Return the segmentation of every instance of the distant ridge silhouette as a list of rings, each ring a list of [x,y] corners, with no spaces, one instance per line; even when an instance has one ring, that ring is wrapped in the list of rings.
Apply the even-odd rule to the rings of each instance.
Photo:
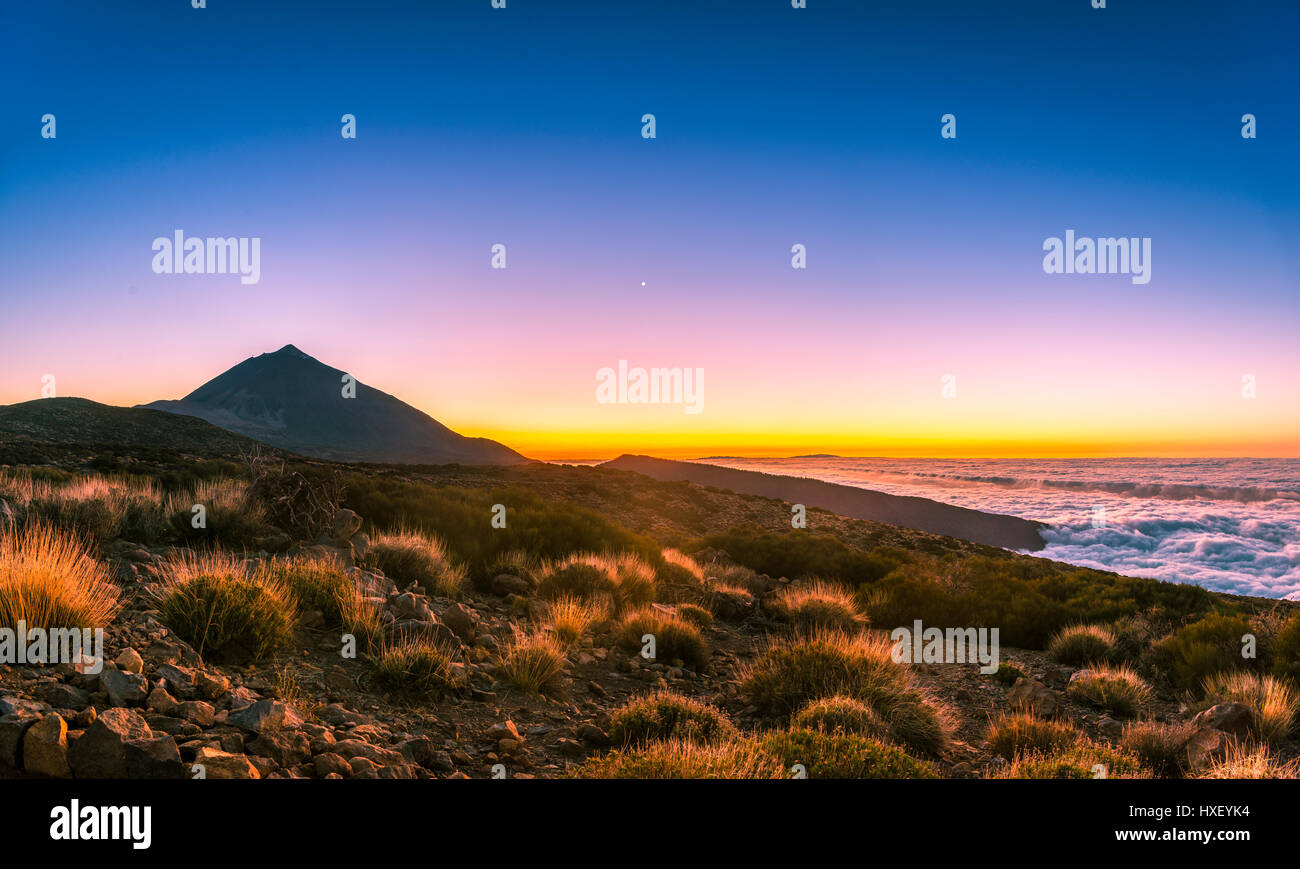
[[[1016,517],[973,510],[918,497],[894,495],[806,478],[732,469],[696,462],[675,461],[636,455],[624,455],[599,466],[637,472],[661,481],[685,481],[727,489],[740,494],[756,495],[828,510],[844,516],[880,522],[1009,549],[1037,551],[1046,545],[1039,531],[1045,524]]]

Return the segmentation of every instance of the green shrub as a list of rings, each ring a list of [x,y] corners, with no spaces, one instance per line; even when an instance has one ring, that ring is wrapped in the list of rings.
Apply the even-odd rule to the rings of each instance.
[[[1086,779],[1109,778],[1149,778],[1150,774],[1137,758],[1096,744],[1083,744],[1048,752],[1030,752],[1019,755],[1009,763],[991,773],[987,777],[1001,779]]]
[[[990,724],[987,736],[991,751],[1008,759],[1025,752],[1048,752],[1073,745],[1081,739],[1079,733],[1068,723],[1045,720],[1025,712],[1008,713]]]
[[[699,628],[707,627],[713,623],[715,616],[705,607],[689,603],[683,603],[676,606],[676,613],[679,618]]]
[[[787,732],[773,732],[762,739],[761,746],[764,751],[778,758],[787,771],[801,764],[809,779],[929,779],[939,777],[930,765],[912,758],[899,748],[855,734],[806,730],[794,730]]]
[[[916,618],[930,624],[998,628],[1003,645],[1042,649],[1055,632],[1077,621],[1110,622],[1136,611],[1149,611],[1157,619],[1179,619],[1209,611],[1216,599],[1203,588],[1129,577],[1061,564],[1044,559],[1015,556],[948,557],[903,564],[877,583],[859,588],[858,600],[873,624],[911,624]]]
[[[921,688],[911,670],[891,660],[892,643],[883,635],[853,635],[825,632],[783,643],[776,643],[741,670],[741,690],[746,699],[765,714],[786,716],[820,698],[842,695],[863,702],[886,722],[893,740],[914,749],[937,755],[948,745],[953,727],[950,711]]]
[[[524,488],[469,489],[440,486],[428,483],[353,473],[346,478],[345,504],[380,529],[409,523],[446,541],[453,559],[465,565],[476,583],[491,581],[490,569],[499,559],[511,552],[524,552],[538,560],[556,560],[580,551],[631,553],[641,557],[654,568],[662,564],[661,546],[650,538],[624,529],[594,510],[544,496]],[[484,519],[498,502],[509,509],[506,528],[494,528]]]
[[[865,620],[858,610],[852,595],[842,588],[820,580],[809,584],[784,588],[765,604],[777,618],[801,631],[834,630],[852,632],[864,626]]]
[[[1152,721],[1133,722],[1125,726],[1119,743],[1124,750],[1136,757],[1159,776],[1167,778],[1178,778],[1185,774],[1189,761],[1187,746],[1197,727],[1188,722],[1177,724],[1168,724]]]
[[[613,751],[602,757],[590,758],[570,774],[574,778],[597,779],[778,779],[787,776],[779,760],[761,749],[755,741],[746,739],[709,744],[681,739],[653,741],[634,751]]]
[[[828,733],[847,733],[879,740],[889,740],[892,735],[888,724],[865,703],[843,695],[817,699],[796,713],[792,722],[793,729],[818,731]]]
[[[652,567],[637,557],[629,555],[600,555],[588,553],[577,553],[548,566],[541,571],[537,592],[541,598],[551,600],[566,596],[589,600],[606,600],[615,612],[654,601],[656,576]]]
[[[852,549],[836,537],[794,530],[777,533],[743,527],[698,539],[685,548],[689,553],[708,548],[722,549],[739,564],[769,576],[795,579],[818,576],[840,580],[854,587],[861,583],[874,582],[887,574],[909,556],[899,550],[885,549],[870,553]]]
[[[1057,662],[1079,666],[1092,662],[1105,663],[1111,659],[1114,651],[1115,637],[1111,631],[1099,625],[1080,625],[1068,626],[1056,634],[1049,643],[1048,653]]]
[[[566,662],[564,651],[559,642],[552,634],[544,631],[526,631],[516,626],[513,636],[502,653],[498,664],[501,674],[512,684],[530,694],[543,693],[557,688]]]
[[[1202,684],[1206,678],[1222,671],[1242,668],[1246,662],[1241,656],[1243,635],[1252,633],[1249,623],[1243,618],[1214,613],[1181,628],[1157,643],[1152,649],[1151,658],[1156,667],[1167,675],[1176,688],[1191,690]]]
[[[711,705],[667,691],[661,691],[629,701],[613,714],[610,730],[610,737],[616,745],[637,745],[656,740],[681,739],[710,743],[732,740],[738,736],[738,731],[725,714]]]
[[[250,498],[246,484],[237,480],[220,479],[201,483],[194,490],[169,496],[164,507],[173,532],[188,545],[195,547],[216,546],[238,549],[253,548],[257,539],[271,534],[276,530],[268,524],[264,510]],[[203,527],[195,528],[194,523],[201,514]],[[195,506],[203,506],[203,512],[197,515],[194,511]]]
[[[1095,706],[1106,709],[1120,716],[1131,716],[1150,698],[1151,689],[1137,674],[1134,670],[1126,665],[1110,666],[1097,665],[1087,670],[1079,671],[1073,675],[1067,689],[1067,693]]]
[[[1265,743],[1275,745],[1282,743],[1289,737],[1300,709],[1300,694],[1289,683],[1271,676],[1237,671],[1217,673],[1207,678],[1205,688],[1207,702],[1213,704],[1232,702],[1242,703],[1250,708],[1252,713],[1251,722],[1252,731]]]
[[[418,531],[400,530],[392,533],[377,535],[371,542],[363,558],[364,565],[380,570],[402,588],[416,582],[429,593],[449,597],[458,597],[467,576],[461,567],[453,563],[445,545],[437,538]]]
[[[290,592],[266,571],[250,571],[240,562],[215,556],[202,556],[174,563],[159,602],[162,620],[201,655],[220,661],[242,662],[260,660],[289,642],[292,636],[293,614],[296,607]]]
[[[1274,642],[1273,672],[1276,677],[1290,680],[1295,685],[1300,686],[1300,613],[1293,614],[1278,633]]]
[[[425,641],[407,640],[382,647],[373,663],[376,681],[393,692],[424,697],[439,697],[448,692],[460,689],[464,683],[464,671],[454,665],[454,660],[450,651],[436,644]]]
[[[299,616],[311,611],[320,611],[327,625],[336,626],[343,624],[345,613],[357,591],[351,579],[334,564],[326,559],[298,557],[294,559],[272,563],[267,568],[277,580],[292,592]]]
[[[651,608],[629,612],[620,622],[617,629],[617,640],[620,646],[632,650],[642,649],[644,635],[653,635],[655,642],[655,661],[664,662],[679,660],[692,669],[700,671],[707,669],[711,653],[698,628],[686,621]]]
[[[994,680],[1004,685],[1009,686],[1013,685],[1018,679],[1026,676],[1025,672],[1018,667],[1008,662],[1000,662],[997,670],[993,675]]]

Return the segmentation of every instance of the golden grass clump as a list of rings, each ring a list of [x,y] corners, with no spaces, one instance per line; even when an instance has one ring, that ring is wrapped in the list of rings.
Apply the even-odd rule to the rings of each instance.
[[[1196,777],[1203,779],[1295,779],[1300,778],[1300,757],[1287,762],[1270,752],[1268,748],[1263,746],[1250,746],[1234,742],[1229,746],[1225,756]]]
[[[649,742],[639,749],[628,751],[613,751],[602,757],[590,758],[571,773],[571,777],[585,779],[779,779],[787,776],[780,759],[761,749],[755,741],[747,739],[708,744],[681,738]]]
[[[645,647],[645,637],[650,636],[654,638],[654,660],[661,662],[679,661],[698,672],[707,668],[711,654],[710,650],[699,629],[693,624],[670,613],[662,611],[651,606],[627,613],[617,626],[617,641],[622,647],[635,650]]]
[[[266,568],[280,582],[292,592],[300,615],[313,611],[320,611],[328,625],[339,625],[348,599],[358,594],[356,586],[333,560],[317,557],[298,556],[293,558],[268,564]]]
[[[225,661],[255,661],[261,659],[290,642],[297,607],[292,592],[275,572],[261,567],[252,568],[242,559],[218,553],[186,555],[171,561],[165,580],[157,594],[163,621],[202,655]]]
[[[118,590],[111,580],[105,566],[90,555],[82,541],[69,533],[38,524],[28,524],[0,535],[0,626],[16,629],[20,620],[30,628],[50,629],[61,628],[93,629],[106,627],[118,610]]]
[[[1138,721],[1125,726],[1120,739],[1120,744],[1123,749],[1138,758],[1158,775],[1167,778],[1181,777],[1186,773],[1189,762],[1187,750],[1188,743],[1198,728],[1190,722],[1169,724],[1153,721]]]
[[[1017,754],[1013,760],[985,774],[984,778],[1001,779],[1097,779],[1101,778],[1132,779],[1152,778],[1150,771],[1144,768],[1140,760],[1125,753],[1092,743],[1082,742],[1072,746],[1048,751],[1030,751]]]
[[[1285,681],[1269,675],[1262,675],[1245,671],[1226,671],[1207,677],[1204,686],[1206,697],[1215,703],[1236,702],[1244,704],[1252,710],[1252,730],[1259,739],[1270,746],[1285,742],[1293,729],[1300,706],[1300,694]]]
[[[987,733],[987,739],[992,752],[1009,759],[1026,752],[1047,752],[1069,747],[1080,741],[1081,735],[1068,723],[1045,720],[1026,712],[1016,712],[1006,714],[990,723]]]
[[[512,639],[502,653],[499,662],[499,670],[511,684],[529,693],[540,693],[558,687],[560,676],[566,662],[565,654],[559,642],[551,633],[544,631],[527,631],[515,625]]]
[[[781,760],[783,766],[792,773],[797,768],[809,778],[836,779],[931,779],[940,777],[930,764],[913,758],[897,746],[855,734],[795,729],[787,732],[777,731],[765,735],[760,742],[761,749]]]
[[[341,628],[342,633],[354,636],[363,651],[377,648],[383,634],[383,624],[379,609],[366,601],[361,588],[330,558],[297,556],[293,558],[269,563],[265,568],[277,582],[287,588],[292,594],[297,614],[302,616],[311,611],[320,611],[327,628]]]
[[[547,626],[558,641],[566,647],[575,645],[592,625],[604,618],[606,614],[603,606],[598,602],[565,595],[550,602],[547,611]]]
[[[436,536],[414,529],[400,528],[395,531],[377,534],[371,540],[363,559],[364,565],[381,571],[401,587],[416,583],[430,594],[446,597],[459,597],[467,579],[467,572],[463,566],[454,563],[445,544]]]
[[[457,666],[450,651],[439,644],[423,640],[406,639],[401,641],[382,644],[373,662],[377,682],[392,690],[412,695],[436,697],[463,686],[465,679],[464,669]]]
[[[123,535],[151,542],[166,530],[159,491],[152,481],[129,477],[79,476],[60,481],[34,478],[29,472],[0,471],[0,498],[4,498],[16,512],[16,516],[22,523],[33,523],[75,534],[90,543],[104,545]]]
[[[954,727],[952,711],[924,690],[909,667],[895,662],[892,657],[893,643],[882,633],[851,634],[824,631],[785,642],[776,642],[740,670],[741,692],[753,705],[766,714],[786,716],[819,698],[843,695],[866,704],[887,723],[894,741],[924,752],[938,754],[949,744]]]
[[[664,690],[630,700],[613,713],[611,720],[610,735],[615,745],[639,745],[656,740],[683,739],[707,743],[728,741],[738,737],[739,733],[725,713],[713,706],[670,691]]]
[[[714,614],[703,606],[690,603],[680,603],[675,606],[675,612],[678,618],[687,622],[699,628],[710,626],[714,621]]]
[[[198,540],[234,548],[248,548],[257,538],[275,530],[269,526],[264,508],[251,496],[248,483],[241,480],[219,478],[198,483],[192,490],[170,495],[166,498],[164,509],[174,531],[183,539],[191,541]],[[202,527],[195,527],[195,506],[202,506]]]
[[[796,713],[792,720],[793,729],[811,730],[829,733],[848,733],[876,739],[889,740],[892,736],[888,724],[867,704],[844,695],[836,695],[815,700]]]
[[[1051,640],[1048,647],[1049,656],[1061,663],[1079,666],[1092,663],[1106,663],[1114,657],[1116,639],[1114,633],[1107,628],[1097,625],[1078,624],[1062,628]]]
[[[656,599],[664,602],[680,604],[699,604],[707,599],[704,570],[694,559],[676,549],[668,548],[662,550],[663,561],[657,570],[656,583]]]
[[[541,571],[538,593],[544,599],[572,596],[584,599],[607,601],[614,612],[621,612],[653,601],[656,593],[657,577],[654,569],[642,559],[630,554],[610,554],[576,553],[565,558],[547,565]]]
[[[781,589],[766,605],[781,620],[801,631],[836,630],[852,633],[865,625],[866,620],[859,610],[852,594],[840,585],[822,580],[815,580],[810,583]]]
[[[1152,692],[1148,684],[1129,666],[1096,665],[1088,669],[1076,672],[1072,677],[1067,689],[1067,693],[1095,706],[1106,709],[1120,716],[1132,716],[1149,698]]]

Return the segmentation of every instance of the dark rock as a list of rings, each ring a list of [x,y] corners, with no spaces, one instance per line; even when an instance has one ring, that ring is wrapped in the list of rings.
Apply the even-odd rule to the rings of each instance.
[[[117,707],[103,711],[80,738],[71,744],[68,754],[69,763],[77,778],[108,779],[125,778],[127,774],[125,755],[125,743],[133,739],[148,739],[152,737],[152,733],[144,718],[138,713],[129,709]]]
[[[200,727],[209,727],[215,722],[215,711],[212,705],[203,701],[185,701],[176,705],[171,714],[190,722]]]
[[[347,541],[360,530],[362,523],[362,517],[351,509],[341,508],[334,514],[330,537],[337,541]]]
[[[165,686],[169,693],[178,698],[188,699],[194,697],[195,689],[193,672],[185,668],[170,664],[164,664],[157,667],[156,674],[164,680]]]
[[[476,635],[476,625],[471,611],[460,603],[454,603],[445,610],[442,615],[442,621],[458,638],[467,643],[472,643]]]
[[[350,777],[352,773],[351,766],[346,759],[336,754],[319,754],[313,761],[313,768],[318,778],[324,778],[331,773],[345,777]]]
[[[420,735],[408,738],[399,743],[395,747],[410,762],[422,765],[427,765],[434,754],[434,745],[428,736]]]
[[[291,767],[310,757],[310,740],[304,733],[294,730],[266,730],[259,734],[257,738],[247,745],[247,749],[255,754],[273,759],[280,767]]]
[[[528,595],[532,590],[532,585],[526,580],[516,576],[505,574],[496,575],[491,581],[490,586],[495,594],[505,597],[512,594],[521,595]]]
[[[602,748],[610,745],[610,739],[606,732],[599,727],[591,724],[586,724],[578,728],[577,735],[582,741],[591,746],[597,748]]]
[[[128,776],[133,779],[179,779],[187,777],[187,768],[181,758],[176,742],[172,736],[164,735],[147,739],[137,739],[129,740],[125,743],[124,752]]]
[[[432,619],[428,620],[401,619],[388,626],[386,631],[392,641],[425,641],[442,644],[449,644],[458,645],[459,641],[456,635],[446,626]]]
[[[209,779],[259,779],[263,776],[246,755],[230,753],[209,747],[202,747],[195,754],[194,763],[201,768],[203,777]]]
[[[4,716],[14,714],[30,716],[39,716],[45,713],[48,708],[45,704],[17,695],[7,695],[0,698],[0,716]]]
[[[195,672],[193,681],[199,695],[208,700],[215,700],[230,691],[230,682],[228,678],[219,674],[213,674],[202,670]]]
[[[27,730],[39,720],[39,716],[32,714],[17,712],[0,716],[0,763],[16,769],[21,767],[21,747],[23,738]]]
[[[1238,702],[1228,702],[1218,704],[1199,713],[1193,720],[1193,724],[1199,727],[1215,729],[1240,738],[1249,738],[1252,729],[1254,714],[1250,707]]]
[[[1210,728],[1202,728],[1193,733],[1186,746],[1186,753],[1189,770],[1194,773],[1201,772],[1226,755],[1233,741],[1226,733]]]
[[[68,727],[60,715],[51,713],[27,729],[22,742],[22,760],[24,769],[30,773],[55,778],[71,778],[72,772],[68,762]]]
[[[38,693],[42,700],[54,708],[78,710],[85,708],[90,702],[89,693],[72,685],[61,683],[53,683],[42,687]]]
[[[1047,718],[1055,716],[1060,708],[1060,694],[1039,682],[1022,676],[1017,679],[1007,695],[1008,702],[1014,707],[1028,711],[1040,717]]]
[[[100,687],[107,693],[109,701],[114,707],[142,706],[149,695],[149,686],[143,676],[114,669],[106,669],[100,675]]]
[[[295,727],[302,723],[300,718],[292,709],[282,702],[273,700],[262,700],[240,710],[230,713],[227,719],[228,723],[248,731],[258,733],[283,727]]]

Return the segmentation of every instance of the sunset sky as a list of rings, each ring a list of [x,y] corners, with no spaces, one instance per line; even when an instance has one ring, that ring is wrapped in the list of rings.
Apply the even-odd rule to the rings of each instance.
[[[493,437],[534,458],[600,458],[633,451],[678,456],[829,453],[928,456],[1221,455],[1300,456],[1300,172],[1295,153],[1300,7],[1293,3],[1114,3],[1095,11],[1086,0],[980,3],[749,2],[558,2],[366,3],[260,3],[225,0],[91,4],[53,1],[13,10],[0,43],[0,405],[41,397],[41,376],[55,374],[59,394],[124,405],[182,396],[242,359],[290,344],[422,409],[463,434]],[[188,235],[261,237],[261,283],[244,287],[235,275],[154,275],[151,242],[180,228]],[[1081,236],[1151,237],[1152,278],[1044,274],[1042,242],[1071,229]],[[596,371],[619,364],[704,369],[703,409],[596,403]],[[941,114],[957,115],[957,139],[939,137]],[[794,243],[807,245],[808,269],[790,268]],[[655,113],[658,138],[641,139],[641,116]],[[342,114],[357,116],[357,139],[340,137]],[[1257,115],[1258,139],[1241,138],[1244,113]],[[489,267],[495,243],[507,245],[507,269]],[[57,139],[40,137],[43,114],[57,116]],[[943,375],[955,376],[956,397],[940,397]],[[1257,398],[1241,397],[1245,374],[1254,375]]]

